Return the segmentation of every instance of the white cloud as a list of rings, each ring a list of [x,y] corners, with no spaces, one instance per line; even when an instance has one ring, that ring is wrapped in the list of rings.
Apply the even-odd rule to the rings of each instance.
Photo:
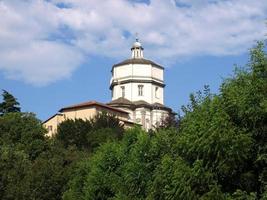
[[[35,85],[44,85],[70,76],[73,71],[83,62],[85,57],[97,55],[120,58],[130,55],[129,51],[135,32],[138,32],[145,48],[145,55],[159,61],[175,60],[184,57],[192,57],[198,55],[214,55],[219,56],[239,54],[245,52],[255,40],[262,39],[266,33],[267,4],[265,0],[219,0],[151,0],[149,4],[124,0],[13,0],[0,0],[0,69],[8,78],[17,79]]]
[[[4,70],[4,72],[7,78],[18,80],[22,80],[28,83],[33,84],[38,86],[42,86],[48,84],[57,80],[69,77],[76,67],[80,64],[83,59],[80,53],[76,49],[63,44],[58,43],[54,42],[38,41],[36,42],[31,42],[24,46],[17,48],[13,48],[0,52],[0,56],[1,64],[0,69]]]

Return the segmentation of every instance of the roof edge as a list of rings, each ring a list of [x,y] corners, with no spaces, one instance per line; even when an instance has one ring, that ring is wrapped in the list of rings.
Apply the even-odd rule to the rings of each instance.
[[[126,113],[124,114],[129,114],[129,113],[123,110],[116,108],[110,106],[105,104],[94,101],[88,101],[90,102],[86,102],[78,104],[73,105],[66,107],[60,109],[59,112],[63,112],[67,110],[70,110],[79,108],[83,108],[95,106],[101,107],[112,110],[117,112]]]
[[[61,117],[62,113],[59,113],[59,112],[55,114],[49,117],[49,118],[42,122],[42,124],[46,123],[48,121],[58,115],[60,115]]]
[[[156,63],[155,62],[148,59],[142,58],[129,58],[131,59],[126,59],[121,62],[118,63],[113,65],[112,68],[111,72],[114,68],[114,67],[121,66],[129,64],[150,64],[154,66],[164,70],[164,67]]]

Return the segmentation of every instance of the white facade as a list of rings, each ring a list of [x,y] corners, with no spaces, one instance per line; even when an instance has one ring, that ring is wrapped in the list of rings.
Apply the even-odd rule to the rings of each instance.
[[[121,97],[125,98],[131,101],[143,100],[151,104],[155,103],[159,103],[164,104],[164,91],[163,74],[163,70],[158,69],[154,69],[151,65],[140,65],[130,64],[127,66],[117,67],[112,70],[114,75],[111,81],[114,85],[112,89],[112,101]],[[145,72],[141,73],[142,69]],[[156,72],[153,75],[153,71]],[[160,77],[160,79],[154,77]]]
[[[171,109],[164,106],[164,68],[150,60],[144,59],[143,55],[143,48],[140,42],[136,41],[131,49],[132,53],[132,58],[124,61],[120,63],[114,65],[112,69],[112,77],[110,83],[110,88],[112,92],[112,100],[109,105],[119,108],[123,109],[130,113],[130,121],[141,124],[146,130],[155,128],[157,126],[170,114],[172,113]]]

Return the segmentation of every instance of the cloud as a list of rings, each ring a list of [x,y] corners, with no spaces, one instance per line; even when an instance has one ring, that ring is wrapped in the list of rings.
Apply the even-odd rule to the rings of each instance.
[[[58,80],[65,78],[70,77],[72,72],[79,66],[83,59],[81,55],[77,50],[66,45],[54,42],[39,41],[35,42],[27,43],[27,46],[23,46],[19,48],[14,49],[12,48],[3,52],[0,51],[0,56],[1,64],[0,69],[4,70],[4,74],[5,74],[7,78],[17,80],[22,80],[28,83],[39,86],[43,86]]]
[[[57,16],[58,9],[54,6],[46,2],[39,1],[35,1],[35,3],[27,1],[8,1],[8,4],[4,0],[0,4],[0,70],[2,71],[6,78],[23,81],[30,84],[38,86],[43,86],[61,79],[63,79],[71,76],[72,72],[83,62],[83,55],[78,48],[74,46],[56,39],[53,35],[59,35],[60,22]]]
[[[70,76],[83,62],[86,57],[97,55],[120,59],[130,55],[129,50],[133,40],[135,32],[138,32],[145,49],[145,56],[163,62],[201,55],[213,55],[217,56],[236,55],[246,52],[254,41],[263,38],[266,33],[267,4],[265,0],[252,1],[248,0],[165,0],[138,1],[122,0],[42,0],[1,0],[0,5],[0,70],[8,78],[19,80],[35,85],[45,85]]]

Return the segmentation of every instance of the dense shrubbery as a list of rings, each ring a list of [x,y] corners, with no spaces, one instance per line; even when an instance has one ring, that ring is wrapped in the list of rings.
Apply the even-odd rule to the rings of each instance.
[[[0,117],[0,193],[1,199],[60,199],[66,183],[69,178],[69,169],[72,163],[82,157],[82,154],[75,150],[65,149],[61,144],[56,141],[53,141],[45,137],[46,130],[42,126],[41,122],[35,118],[33,114],[23,113],[8,113]]]
[[[98,115],[89,122],[80,120],[69,120],[63,123],[59,127],[59,133],[56,138],[49,138],[45,137],[46,130],[42,126],[41,121],[37,120],[33,114],[29,113],[22,113],[9,109],[11,112],[5,112],[0,118],[0,199],[15,199],[19,200],[23,199],[27,200],[32,199],[43,199],[52,200],[61,199],[63,193],[66,189],[66,184],[70,178],[78,161],[86,158],[90,155],[88,153],[106,141],[113,141],[121,137],[123,130],[117,119],[104,113],[103,115]]]
[[[73,120],[69,119],[61,123],[58,128],[58,134],[56,135],[56,139],[64,144],[65,147],[71,146],[75,146],[79,149],[87,150],[88,151],[92,151],[101,144],[107,142],[105,141],[117,140],[121,139],[124,131],[123,125],[120,122],[118,118],[114,116],[104,112],[105,113],[98,114],[93,118],[89,120],[85,121],[80,119]]]
[[[121,142],[113,142],[102,145],[98,151],[88,160],[83,161],[77,169],[74,177],[69,183],[69,188],[64,194],[64,199],[200,199],[265,199],[267,192],[267,145],[266,141],[267,127],[267,60],[263,50],[263,44],[259,43],[258,47],[251,51],[251,61],[245,70],[237,70],[233,78],[225,80],[218,95],[211,95],[207,86],[203,94],[191,95],[191,103],[187,106],[183,107],[184,115],[179,124],[179,129],[162,129],[153,134],[149,135],[141,130],[135,129],[128,131]]]
[[[204,87],[204,93],[190,96],[191,103],[183,108],[184,115],[178,122],[172,119],[165,122],[166,128],[159,129],[149,134],[138,128],[127,130],[125,134],[117,119],[107,115],[99,115],[91,121],[69,120],[59,125],[59,133],[55,138],[49,139],[44,136],[45,131],[38,120],[31,114],[20,113],[11,109],[11,113],[5,111],[0,119],[0,195],[2,199],[63,199],[67,200],[78,199],[119,199],[124,200],[131,199],[184,199],[216,199],[237,200],[267,199],[267,60],[263,44],[259,43],[257,47],[252,49],[250,62],[246,68],[237,70],[232,78],[225,80],[221,86],[219,94],[215,95],[210,93],[208,87]]]

